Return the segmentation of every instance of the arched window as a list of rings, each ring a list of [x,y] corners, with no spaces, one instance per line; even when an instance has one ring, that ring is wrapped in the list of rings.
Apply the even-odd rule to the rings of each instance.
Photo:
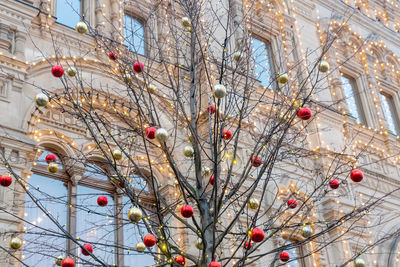
[[[80,21],[81,13],[81,4],[82,6],[81,0],[56,0],[56,14],[57,22],[58,22],[69,27],[74,28],[76,24]]]
[[[146,54],[145,47],[145,35],[144,26],[142,22],[135,17],[127,14],[125,14],[124,19],[124,33],[125,37],[124,42],[128,49],[138,54],[144,55]]]

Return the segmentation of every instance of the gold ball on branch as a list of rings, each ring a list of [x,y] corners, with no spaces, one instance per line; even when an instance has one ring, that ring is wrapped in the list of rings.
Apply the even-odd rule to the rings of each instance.
[[[77,71],[75,67],[69,67],[67,70],[67,75],[71,77],[75,77],[77,73]]]
[[[59,165],[56,163],[53,162],[49,164],[47,168],[50,173],[56,173],[59,169]]]
[[[113,156],[115,160],[121,160],[123,155],[121,151],[117,149],[116,148],[113,152]]]
[[[57,266],[61,266],[62,260],[65,258],[63,256],[59,256],[55,259],[55,263]]]
[[[255,198],[250,198],[248,203],[248,207],[251,209],[255,210],[258,209],[259,205],[259,200]]]
[[[132,76],[128,73],[127,73],[123,75],[123,78],[124,82],[129,84],[131,82],[132,78]]]
[[[181,19],[181,23],[183,27],[187,28],[191,27],[191,23],[189,18],[187,17],[182,17]]]
[[[88,28],[85,22],[81,21],[77,23],[75,27],[75,29],[78,33],[83,34],[85,34],[88,30]]]
[[[155,93],[157,88],[153,84],[149,84],[148,87],[148,92],[152,94],[154,94]]]
[[[233,55],[233,58],[235,62],[237,62],[241,61],[243,56],[242,57],[242,53],[238,51],[239,52],[235,52]]]
[[[364,260],[359,258],[355,260],[354,263],[354,267],[365,267],[366,265]]]
[[[164,142],[168,139],[169,135],[167,131],[163,128],[158,128],[160,129],[157,129],[156,133],[156,137],[159,142]]]
[[[140,242],[135,245],[135,250],[139,252],[144,252],[146,249],[146,247],[144,243],[142,242]]]
[[[226,95],[226,88],[225,86],[221,84],[216,84],[218,85],[215,85],[213,89],[213,93],[214,97],[219,99],[225,97]]]
[[[320,62],[318,67],[320,72],[324,73],[329,71],[329,63],[326,61],[322,61]]]
[[[142,211],[138,208],[137,207],[133,207],[128,210],[128,214],[127,215],[129,220],[136,223],[140,221],[143,217]]]
[[[303,226],[301,230],[301,234],[304,238],[308,238],[312,236],[313,232],[312,228],[310,227],[312,226]]]
[[[202,168],[203,174],[207,176],[211,174],[211,169],[208,167],[206,166]]]
[[[38,107],[42,107],[46,106],[49,102],[49,99],[47,95],[43,93],[40,93],[35,96],[35,102]]]
[[[19,237],[15,237],[13,238],[12,238],[9,244],[10,248],[14,249],[15,250],[19,249],[20,247],[21,249],[22,243],[21,239],[17,238]]]
[[[184,156],[189,158],[193,157],[194,153],[194,150],[192,146],[185,146],[183,150],[183,152]]]
[[[204,249],[203,240],[200,238],[198,238],[195,242],[195,247],[200,250]]]
[[[285,74],[280,74],[278,77],[278,82],[281,84],[285,84],[287,83],[289,79],[288,74],[284,73]]]

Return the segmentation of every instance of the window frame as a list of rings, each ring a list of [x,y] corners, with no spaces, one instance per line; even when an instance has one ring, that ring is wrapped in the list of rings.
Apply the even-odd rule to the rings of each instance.
[[[345,93],[344,83],[343,82],[342,78],[344,78],[348,80],[349,84],[351,87],[353,95],[352,96],[354,100],[356,107],[359,119],[359,123],[362,125],[368,126],[367,116],[366,115],[361,94],[359,78],[356,77],[345,72],[340,72],[340,78],[343,95],[346,103],[346,108],[347,114],[357,121],[358,123],[357,117],[350,113],[349,105],[347,99],[348,98]]]
[[[122,30],[123,28],[124,43],[123,41],[125,48],[126,46],[127,50],[138,55],[144,56],[148,56],[149,52],[148,50],[147,39],[146,23],[144,19],[140,16],[136,14],[137,13],[131,11],[125,10],[124,14],[123,15],[123,25]],[[128,45],[125,42],[126,39],[125,32],[126,19],[125,19],[127,16],[141,24],[141,25],[143,29],[143,54],[137,52],[130,49]]]

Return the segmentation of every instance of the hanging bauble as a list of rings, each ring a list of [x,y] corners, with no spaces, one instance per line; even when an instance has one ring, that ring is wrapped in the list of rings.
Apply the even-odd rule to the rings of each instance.
[[[118,149],[115,149],[112,154],[113,154],[114,159],[117,160],[121,160],[123,156],[122,152]]]
[[[255,242],[260,242],[264,240],[265,235],[263,230],[259,228],[255,228],[251,231],[251,235],[250,236],[252,241]]]
[[[194,148],[191,146],[185,146],[183,150],[183,152],[184,156],[189,158],[193,157],[194,153]]]
[[[207,113],[212,114],[214,114],[216,111],[216,109],[214,105],[211,105],[207,107]]]
[[[11,185],[12,181],[12,179],[10,175],[1,175],[0,178],[0,185],[4,187],[7,187]]]
[[[92,255],[93,251],[93,247],[89,244],[84,244],[83,246],[87,251],[85,251],[82,247],[81,251],[83,255],[87,256],[91,255],[87,252],[88,250]]]
[[[56,162],[56,156],[53,154],[47,154],[45,158],[46,163],[49,164],[52,162]]]
[[[42,107],[46,106],[49,102],[49,99],[47,95],[43,93],[40,93],[35,96],[35,102],[38,107]]]
[[[113,51],[112,50],[109,54],[109,59],[110,59],[114,61],[118,59],[118,55],[117,52]]]
[[[69,67],[67,70],[67,75],[70,77],[75,77],[77,74],[77,69],[74,67]]]
[[[366,265],[364,260],[359,258],[355,260],[354,263],[354,267],[365,267]]]
[[[59,78],[63,76],[64,72],[64,70],[62,66],[60,65],[57,65],[53,66],[51,71],[53,76]]]
[[[145,236],[143,240],[143,244],[144,243],[146,247],[153,247],[156,243],[156,238],[153,236],[155,235],[149,234]]]
[[[177,264],[184,265],[186,261],[184,257],[182,255],[179,255],[175,256],[174,260]]]
[[[156,130],[156,134],[155,135],[158,141],[160,142],[164,142],[168,139],[169,135],[167,131],[163,128],[160,128]]]
[[[59,169],[59,165],[57,163],[53,162],[47,165],[49,166],[47,168],[50,173],[56,173]]]
[[[59,256],[55,259],[55,263],[57,266],[61,266],[62,261],[64,258],[64,257],[60,255],[61,256]]]
[[[187,28],[191,27],[191,23],[189,18],[187,17],[182,17],[181,19],[181,23],[183,27]]]
[[[135,246],[135,250],[141,252],[145,251],[146,249],[146,247],[144,243],[142,242],[138,242]]]
[[[214,176],[211,176],[209,180],[209,184],[212,185],[214,184]]]
[[[232,132],[229,130],[223,130],[222,132],[222,136],[225,140],[229,140],[232,136]]]
[[[311,110],[307,107],[304,107],[299,110],[298,109],[297,116],[298,117],[303,120],[307,120],[311,118],[312,114]]]
[[[289,253],[285,251],[284,251],[280,253],[279,257],[282,262],[286,262],[289,261],[290,257]]]
[[[137,207],[133,207],[128,210],[128,214],[127,215],[129,220],[135,223],[139,222],[143,217],[142,211],[138,208]]]
[[[287,204],[288,208],[293,209],[297,207],[297,201],[294,199],[289,199],[287,202]]]
[[[216,261],[212,261],[209,265],[208,267],[221,267],[221,264],[220,263]]]
[[[241,52],[237,51],[238,52],[233,53],[233,58],[235,62],[237,62],[241,61],[243,57]]]
[[[128,84],[132,81],[132,77],[129,73],[125,73],[123,76],[123,78],[124,82]]]
[[[157,89],[155,85],[151,84],[149,84],[148,87],[148,92],[152,94],[154,94],[155,93]]]
[[[252,245],[253,245],[250,241],[246,241],[243,246],[244,248],[249,250],[250,248],[251,250]]]
[[[322,61],[320,62],[318,67],[320,72],[324,73],[329,71],[329,63],[326,61]]]
[[[97,204],[102,207],[106,206],[108,204],[108,200],[106,196],[99,196],[97,200]]]
[[[149,139],[153,139],[155,138],[157,129],[154,127],[149,127],[145,129],[147,130],[146,131],[145,133],[147,138]]]
[[[278,77],[278,82],[281,84],[285,84],[287,83],[289,79],[288,74],[284,73],[285,74],[280,74]]]
[[[12,238],[9,244],[10,248],[16,250],[20,248],[21,248],[22,244],[21,238],[20,240],[18,237],[13,237],[15,238]]]
[[[262,163],[262,159],[259,157],[254,157],[254,155],[251,159],[251,162],[254,167],[259,167]]]
[[[188,218],[192,217],[194,212],[192,207],[189,205],[186,204],[182,206],[181,210],[181,214],[184,218]]]
[[[213,90],[213,94],[215,98],[222,98],[226,96],[226,88],[225,86],[221,84],[218,84],[214,86]]]
[[[75,29],[78,33],[83,34],[85,34],[88,30],[88,28],[85,22],[81,21],[77,23],[75,27]]]
[[[332,179],[329,183],[330,188],[332,189],[336,189],[340,186],[340,182],[338,180],[334,179]]]
[[[304,238],[308,238],[312,236],[313,232],[311,226],[303,226],[301,230],[301,234]]]
[[[352,181],[357,182],[361,182],[363,179],[363,173],[359,170],[353,170],[351,173],[350,177]]]
[[[198,238],[195,242],[195,247],[200,250],[204,249],[203,240],[200,238]]]
[[[61,263],[61,266],[64,267],[74,267],[75,265],[75,263],[73,259],[68,257],[66,258],[64,258]]]
[[[211,169],[208,167],[206,166],[202,168],[202,171],[205,176],[207,176],[211,174]]]
[[[135,62],[133,65],[133,70],[137,73],[141,73],[143,71],[144,67],[143,63],[139,62]]]
[[[248,202],[248,206],[249,208],[254,210],[258,209],[259,205],[259,200],[255,198],[250,198]]]

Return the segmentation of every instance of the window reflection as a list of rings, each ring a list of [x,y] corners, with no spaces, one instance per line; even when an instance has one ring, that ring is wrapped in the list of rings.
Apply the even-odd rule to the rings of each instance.
[[[360,123],[365,124],[365,120],[363,115],[363,111],[360,98],[359,93],[355,79],[345,76],[341,76],[341,80],[348,109],[349,112],[351,116],[355,118],[358,123]]]
[[[143,55],[145,55],[145,36],[143,24],[137,19],[132,16],[128,15],[125,15],[124,18],[125,27],[124,28],[125,39],[124,42],[128,49],[136,53]]]
[[[291,260],[287,265],[289,267],[302,267],[304,266],[302,256],[303,258],[303,254],[301,248],[302,247],[296,247],[285,250],[289,253],[290,257],[290,261]],[[288,242],[287,245],[292,244],[292,242]]]
[[[384,117],[387,122],[390,133],[391,132],[394,134],[398,134],[398,128],[397,117],[393,99],[391,96],[384,94],[380,94],[380,100],[382,105],[383,113]]]
[[[56,12],[57,22],[58,22],[69,27],[74,28],[76,24],[80,21],[81,9],[81,0],[57,0],[56,3]]]
[[[273,69],[271,45],[269,41],[262,41],[253,37],[250,39],[251,43],[251,52],[254,65],[253,71],[255,75],[256,79],[260,81],[261,85],[265,87],[270,86],[273,78],[274,73]]]

